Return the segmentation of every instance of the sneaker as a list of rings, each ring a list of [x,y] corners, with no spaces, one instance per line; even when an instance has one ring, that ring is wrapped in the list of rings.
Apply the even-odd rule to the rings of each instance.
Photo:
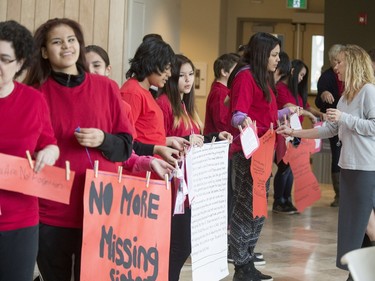
[[[266,264],[266,261],[264,259],[260,258],[259,258],[256,256],[254,256],[254,260],[252,261],[254,261],[254,265],[257,266],[261,266]]]
[[[262,253],[255,252],[254,254],[255,256],[256,257],[260,259],[263,259],[264,257]]]
[[[260,270],[255,269],[257,273],[260,280],[265,281],[273,281],[273,280],[272,276],[266,275],[259,271]]]
[[[293,204],[291,201],[287,200],[285,203],[286,207],[291,211],[294,213],[292,214],[297,214],[299,213],[297,209]]]
[[[262,281],[262,279],[260,279],[260,275],[254,266],[255,265],[251,262],[247,264],[242,266],[235,266],[235,272],[233,276],[233,281]]]
[[[294,211],[289,208],[285,203],[276,203],[278,204],[273,204],[273,209],[271,210],[275,213],[282,214],[286,214],[291,215],[289,214],[294,214]]]

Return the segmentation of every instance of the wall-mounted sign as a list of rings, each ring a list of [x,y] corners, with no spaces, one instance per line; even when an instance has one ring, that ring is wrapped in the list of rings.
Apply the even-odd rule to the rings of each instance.
[[[303,9],[307,9],[307,0],[287,0],[287,8]]]

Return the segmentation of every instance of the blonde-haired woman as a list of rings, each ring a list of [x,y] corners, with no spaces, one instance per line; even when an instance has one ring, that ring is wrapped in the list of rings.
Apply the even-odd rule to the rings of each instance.
[[[339,80],[335,72],[334,68],[337,62],[336,57],[340,52],[344,45],[339,44],[335,44],[328,50],[328,55],[330,63],[330,67],[322,73],[318,81],[317,86],[318,93],[315,99],[315,105],[319,108],[322,113],[326,113],[327,108],[336,108],[339,100],[341,96],[344,89],[343,85],[343,81]],[[340,168],[338,164],[340,153],[341,146],[336,144],[340,143],[337,135],[329,139],[330,146],[331,152],[331,178],[333,187],[335,194],[334,201],[329,205],[332,207],[339,207],[339,184]]]
[[[375,246],[375,218],[374,214],[375,202],[375,152],[374,148],[375,144],[375,80],[371,60],[367,52],[361,47],[354,45],[345,45],[337,56],[337,63],[334,68],[340,81],[344,82],[345,89],[339,101],[336,109],[327,109],[327,125],[321,128],[295,131],[289,127],[281,126],[277,131],[285,136],[308,138],[327,138],[338,134],[342,147],[339,162],[341,168],[340,181],[340,192],[338,232],[337,259],[336,263],[339,268],[348,270],[340,261],[341,257],[348,252],[362,247],[363,240],[367,234],[372,246]],[[352,280],[350,275],[348,280]]]

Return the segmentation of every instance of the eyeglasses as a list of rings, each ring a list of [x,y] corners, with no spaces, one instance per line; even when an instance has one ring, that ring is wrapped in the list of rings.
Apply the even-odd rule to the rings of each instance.
[[[14,62],[15,60],[16,62],[16,59],[12,59],[5,57],[0,57],[0,63],[3,65],[8,65]]]

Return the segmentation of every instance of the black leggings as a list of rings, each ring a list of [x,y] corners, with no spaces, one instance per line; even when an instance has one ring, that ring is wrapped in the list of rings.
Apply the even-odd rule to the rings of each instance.
[[[38,246],[38,226],[33,226],[25,228],[9,231],[0,232],[0,281],[28,281],[32,280],[35,266]]]
[[[169,281],[175,281],[179,280],[180,272],[185,262],[189,256],[191,252],[191,208],[185,208],[185,214],[177,214],[172,217],[171,230],[170,256],[169,259]]]
[[[82,241],[82,229],[57,227],[44,224],[41,224],[39,231],[39,250],[37,259],[39,270],[44,281],[70,281],[72,273],[72,266],[74,263],[74,281],[80,281],[80,265]]]

